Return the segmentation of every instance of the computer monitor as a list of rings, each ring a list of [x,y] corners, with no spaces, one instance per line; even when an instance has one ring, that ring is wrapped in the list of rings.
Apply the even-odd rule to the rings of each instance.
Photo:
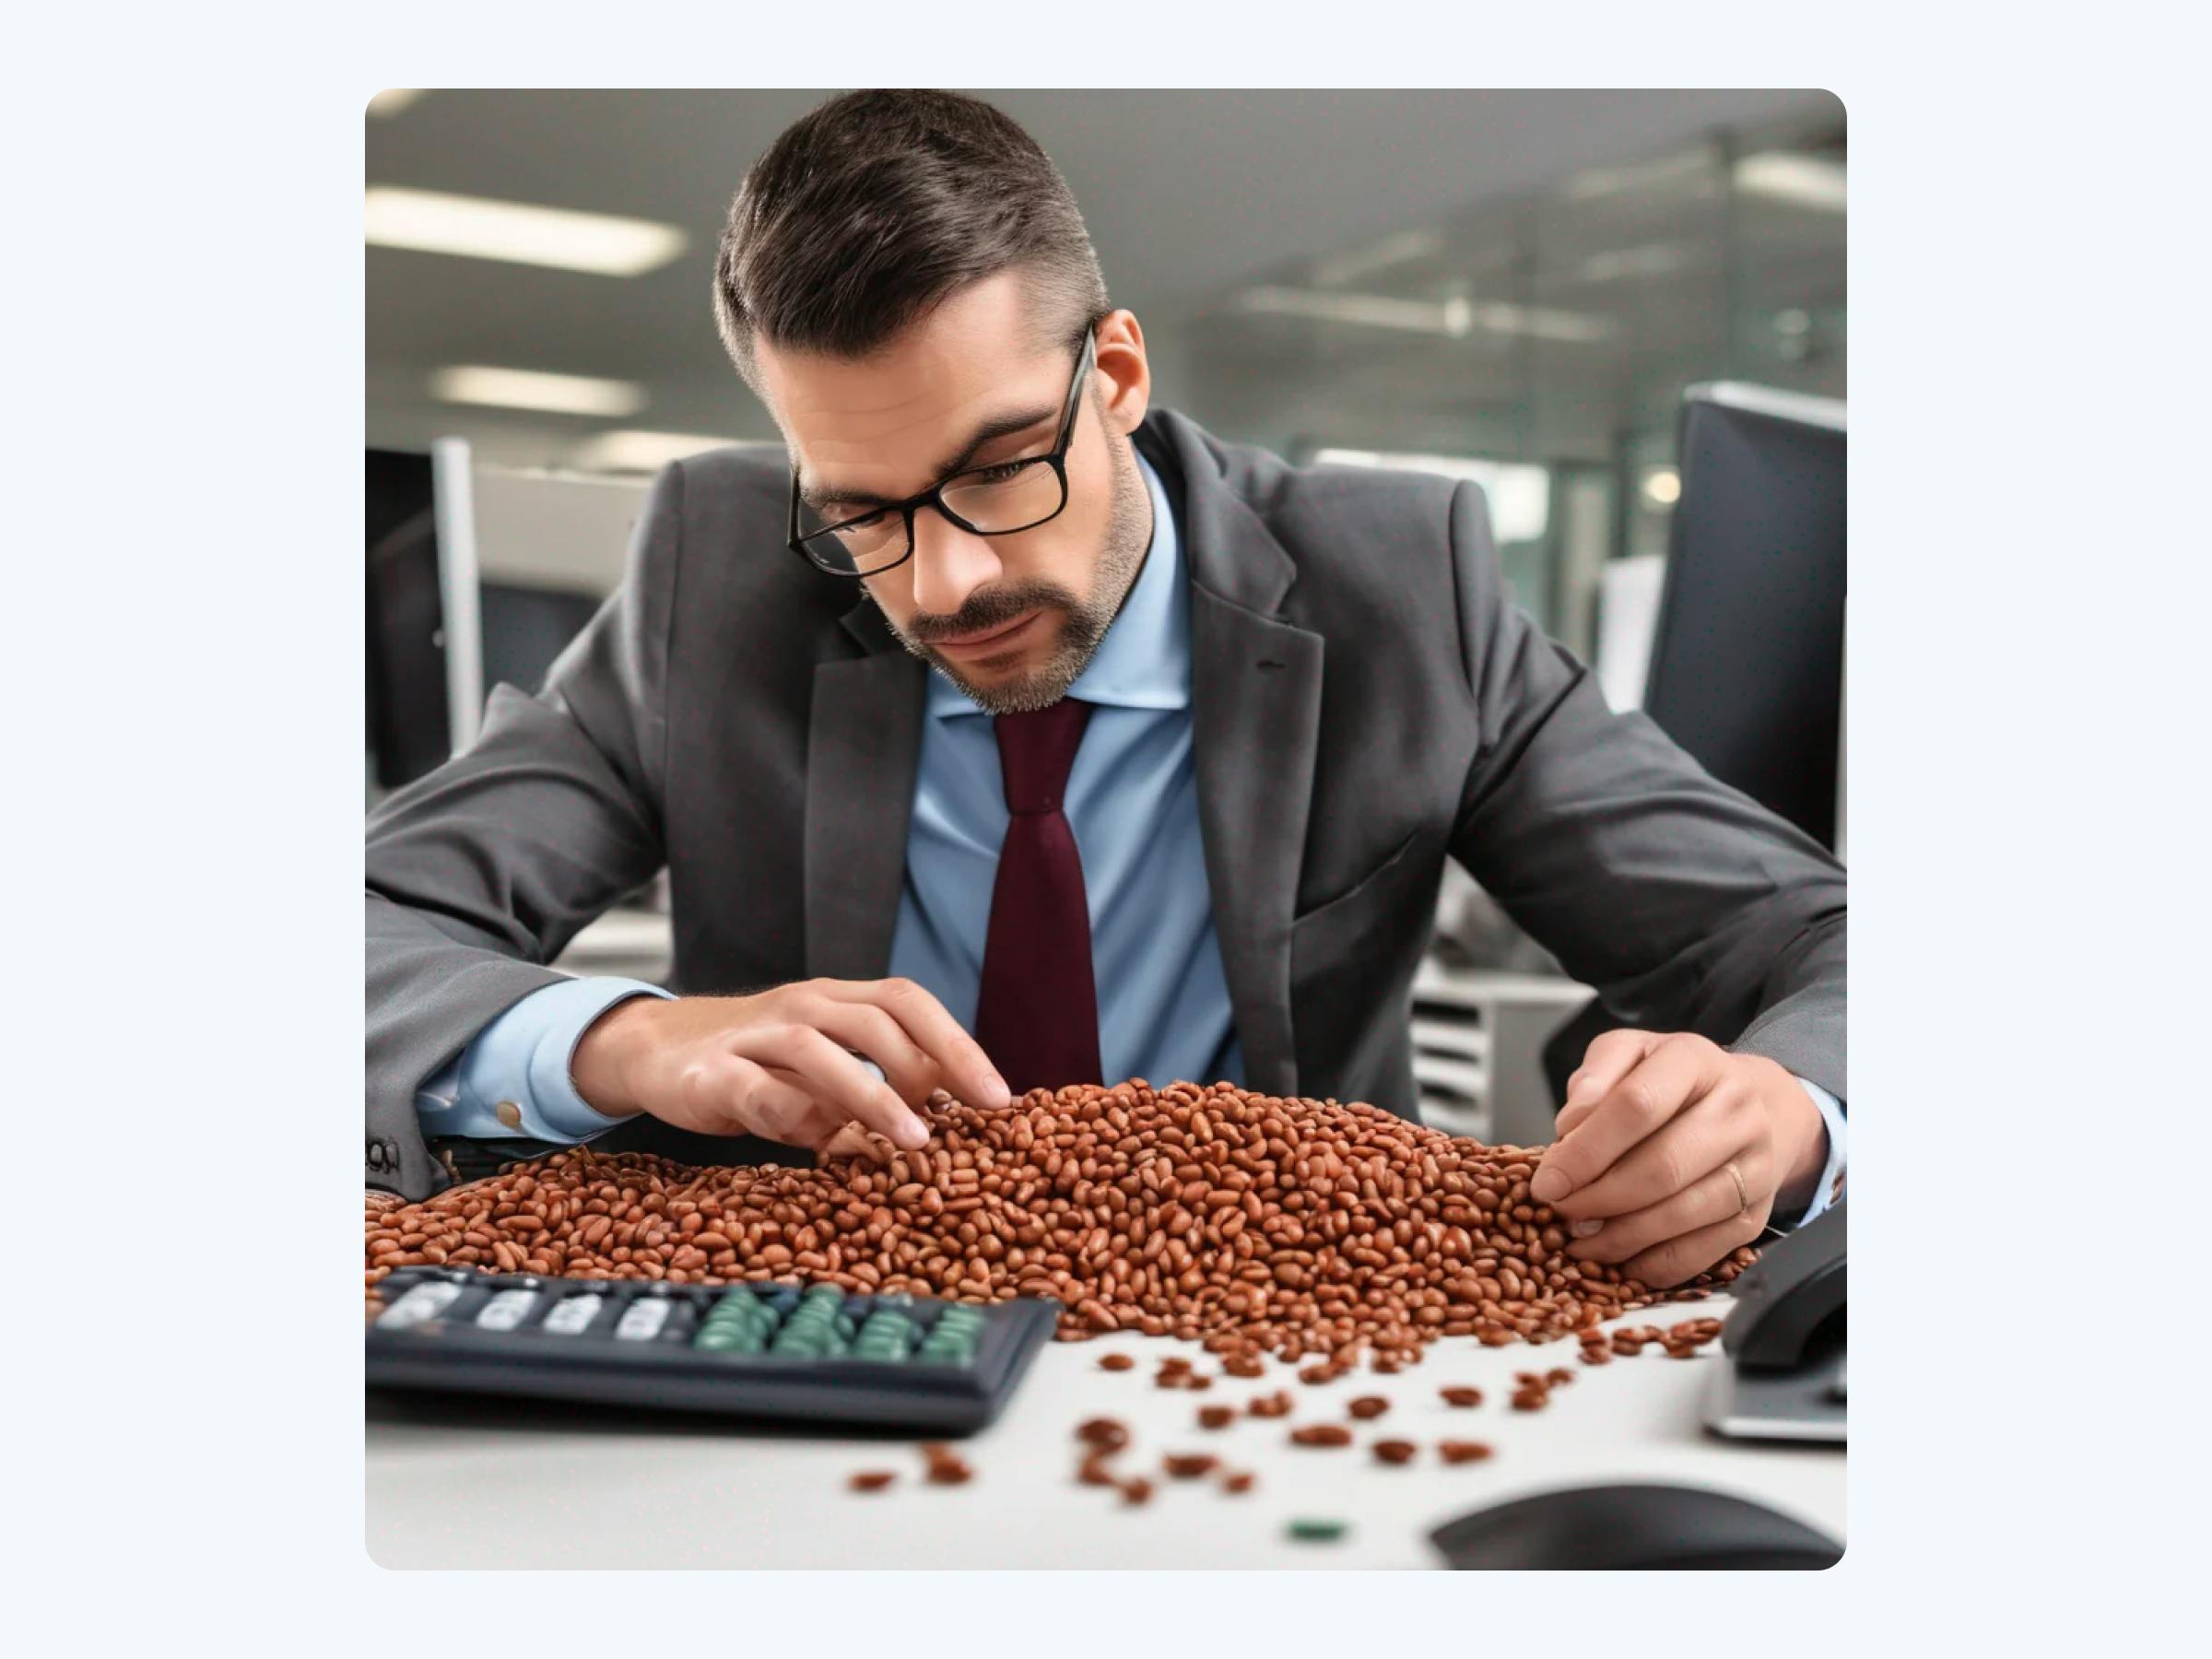
[[[1832,850],[1838,847],[1846,568],[1846,443],[1844,406],[1841,402],[1724,382],[1693,387],[1685,394],[1678,454],[1681,482],[1643,704],[1644,712],[1713,775],[1747,794]]]
[[[603,605],[599,594],[565,588],[488,579],[479,583],[484,682],[488,688],[504,682],[534,695],[540,690],[554,661]]]
[[[487,687],[505,682],[535,694],[552,664],[603,603],[603,595],[575,572],[509,571],[493,580],[479,576],[475,469],[465,441],[441,439],[429,454],[374,449],[366,452],[368,744],[377,786],[387,791],[415,781],[474,742],[480,728]]]
[[[367,745],[378,786],[396,789],[430,771],[450,754],[449,703],[432,465],[429,454],[370,449],[365,457]]]
[[[368,738],[377,783],[387,790],[410,782],[472,741],[481,723],[483,694],[470,450],[465,440],[436,440],[428,454],[373,449],[366,451],[366,479]]]

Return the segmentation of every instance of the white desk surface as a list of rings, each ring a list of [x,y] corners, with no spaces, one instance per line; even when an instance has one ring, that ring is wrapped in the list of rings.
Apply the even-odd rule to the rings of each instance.
[[[639,1414],[614,1424],[581,1409],[380,1396],[367,1428],[366,1541],[384,1567],[417,1567],[1411,1568],[1441,1565],[1427,1532],[1466,1511],[1549,1488],[1591,1482],[1678,1481],[1739,1493],[1845,1538],[1846,1478],[1842,1448],[1724,1441],[1704,1431],[1700,1411],[1712,1369],[1725,1363],[1717,1342],[1679,1361],[1657,1350],[1585,1368],[1572,1340],[1491,1349],[1465,1337],[1433,1344],[1423,1362],[1390,1377],[1359,1371],[1327,1385],[1303,1385],[1278,1361],[1260,1380],[1220,1377],[1203,1394],[1153,1386],[1159,1359],[1180,1351],[1211,1373],[1218,1362],[1192,1343],[1122,1337],[1045,1345],[997,1422],[956,1444],[977,1473],[965,1488],[926,1486],[913,1444],[889,1437],[673,1422]],[[1154,1478],[1155,1497],[1142,1508],[1124,1507],[1116,1491],[1077,1483],[1075,1425],[1094,1414],[1119,1417],[1133,1433],[1115,1467]],[[1352,1426],[1356,1444],[1342,1451],[1292,1447],[1290,1425],[1347,1419],[1344,1402],[1364,1393],[1391,1398],[1389,1413]],[[1209,1452],[1259,1477],[1247,1495],[1226,1496],[1214,1480],[1170,1481],[1159,1470],[1162,1453]],[[1287,1386],[1298,1405],[1289,1419],[1240,1418],[1225,1431],[1196,1428],[1198,1406],[1243,1401]],[[1564,1366],[1577,1373],[1539,1413],[1510,1409],[1512,1372]],[[1285,1523],[1301,1515],[1343,1517],[1351,1530],[1335,1545],[1288,1541]],[[1726,1297],[1662,1305],[1616,1322],[1633,1325],[1726,1312]],[[1431,1448],[1439,1438],[1485,1439],[1497,1449],[1489,1461],[1443,1467]],[[1419,1443],[1416,1463],[1396,1468],[1376,1463],[1365,1447],[1386,1437]],[[851,1494],[844,1477],[869,1466],[897,1470],[899,1482],[881,1495]],[[1437,1389],[1453,1382],[1481,1386],[1485,1403],[1470,1410],[1444,1406]],[[1096,1361],[1117,1347],[1138,1357],[1135,1370],[1106,1373]]]

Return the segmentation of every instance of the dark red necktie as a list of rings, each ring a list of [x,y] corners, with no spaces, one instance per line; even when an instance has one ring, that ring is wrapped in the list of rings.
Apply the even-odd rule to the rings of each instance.
[[[1033,1088],[1102,1083],[1086,889],[1079,853],[1062,805],[1065,785],[1092,705],[1065,698],[1043,710],[994,717],[1009,822],[997,865],[980,989],[975,1036],[1016,1097]]]

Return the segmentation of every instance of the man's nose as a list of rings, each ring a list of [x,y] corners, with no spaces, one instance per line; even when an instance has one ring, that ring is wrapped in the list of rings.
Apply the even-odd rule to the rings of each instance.
[[[933,510],[924,508],[915,515],[912,589],[914,606],[924,614],[944,617],[955,614],[973,592],[999,577],[1002,566],[991,539],[961,529]]]

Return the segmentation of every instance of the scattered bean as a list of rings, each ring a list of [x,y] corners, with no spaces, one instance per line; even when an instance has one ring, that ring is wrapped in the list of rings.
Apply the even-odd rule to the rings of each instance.
[[[973,1469],[944,1442],[923,1442],[920,1449],[925,1460],[925,1477],[931,1484],[950,1485],[964,1484],[972,1477]]]
[[[1102,1451],[1094,1451],[1082,1459],[1077,1468],[1077,1480],[1083,1484],[1097,1486],[1116,1485],[1116,1478],[1112,1473],[1106,1462],[1109,1453]]]

